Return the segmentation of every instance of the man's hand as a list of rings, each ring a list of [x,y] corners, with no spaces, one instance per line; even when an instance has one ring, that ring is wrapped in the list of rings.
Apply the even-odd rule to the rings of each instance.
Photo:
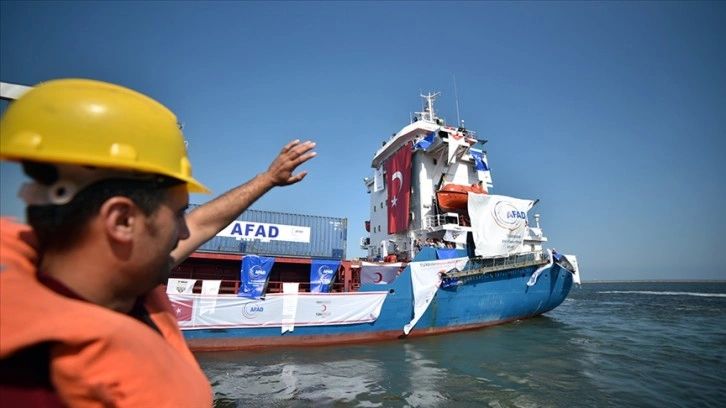
[[[273,186],[284,186],[293,184],[299,182],[307,175],[307,171],[302,171],[295,175],[291,174],[298,166],[314,157],[317,152],[310,152],[316,145],[313,141],[307,141],[300,144],[300,140],[295,140],[285,145],[281,152],[269,167],[263,176],[268,179]]]

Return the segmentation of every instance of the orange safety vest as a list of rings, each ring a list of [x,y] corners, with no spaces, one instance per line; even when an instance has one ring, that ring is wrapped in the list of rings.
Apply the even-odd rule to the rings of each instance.
[[[65,297],[44,286],[36,278],[37,253],[32,246],[32,232],[29,228],[0,217],[0,359],[7,358],[15,353],[38,344],[50,342],[50,380],[61,401],[71,407],[212,407],[212,392],[208,381],[185,342],[166,294],[161,286],[147,294],[145,306],[161,334],[134,318],[90,303]]]

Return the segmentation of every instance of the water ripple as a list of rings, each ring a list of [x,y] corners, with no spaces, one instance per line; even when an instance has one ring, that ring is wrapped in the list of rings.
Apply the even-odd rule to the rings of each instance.
[[[257,406],[264,407],[548,407],[721,407],[726,401],[726,381],[722,373],[726,360],[726,284],[640,283],[603,284],[586,284],[574,290],[562,306],[542,317],[476,331],[417,339],[349,346],[275,351],[197,354],[202,367],[212,382],[217,407]]]

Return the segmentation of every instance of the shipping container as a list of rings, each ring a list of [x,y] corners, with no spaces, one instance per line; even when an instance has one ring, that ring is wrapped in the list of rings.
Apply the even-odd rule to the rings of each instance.
[[[274,212],[249,209],[244,212],[231,224],[216,236],[199,247],[198,252],[276,256],[334,259],[342,260],[346,257],[347,243],[347,218],[330,217]],[[189,211],[193,211],[198,205],[191,205]]]

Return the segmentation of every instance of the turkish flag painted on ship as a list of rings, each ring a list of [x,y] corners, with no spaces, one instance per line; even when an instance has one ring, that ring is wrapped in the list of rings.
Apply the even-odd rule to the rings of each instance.
[[[192,320],[194,301],[193,299],[170,299],[173,309],[179,322],[188,322]]]
[[[391,234],[400,232],[406,230],[408,226],[411,183],[411,143],[409,142],[388,159],[385,164],[387,192],[388,192],[387,208],[388,212],[388,233]]]

